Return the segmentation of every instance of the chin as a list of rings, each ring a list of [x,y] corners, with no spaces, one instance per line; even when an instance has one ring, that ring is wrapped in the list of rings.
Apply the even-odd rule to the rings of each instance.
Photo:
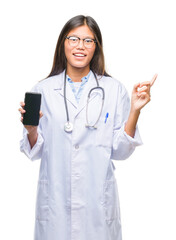
[[[88,67],[89,65],[90,64],[85,65],[87,64],[75,64],[71,66],[74,68],[79,69],[83,69]]]

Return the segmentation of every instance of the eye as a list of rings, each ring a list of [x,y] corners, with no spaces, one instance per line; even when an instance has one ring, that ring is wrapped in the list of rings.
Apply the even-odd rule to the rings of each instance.
[[[87,38],[83,40],[85,41],[83,42],[88,43],[92,43],[94,41],[91,39]]]
[[[76,37],[71,36],[70,38],[69,36],[69,40],[73,42],[77,42],[78,40],[78,38]]]

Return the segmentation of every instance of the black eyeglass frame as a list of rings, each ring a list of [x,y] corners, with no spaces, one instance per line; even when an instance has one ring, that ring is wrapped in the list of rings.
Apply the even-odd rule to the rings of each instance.
[[[82,38],[75,36],[67,36],[64,38],[69,40],[71,37],[74,37],[78,39],[79,41],[77,45],[79,44],[80,40],[83,40],[84,43],[84,40],[89,39],[93,41],[95,43],[97,43],[96,39],[88,38]]]

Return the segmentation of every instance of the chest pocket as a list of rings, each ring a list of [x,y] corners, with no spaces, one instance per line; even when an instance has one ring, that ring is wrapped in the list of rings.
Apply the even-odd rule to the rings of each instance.
[[[96,145],[98,146],[102,146],[111,148],[112,144],[113,134],[113,123],[112,118],[108,117],[107,120],[105,117],[101,117],[98,123],[96,131]]]

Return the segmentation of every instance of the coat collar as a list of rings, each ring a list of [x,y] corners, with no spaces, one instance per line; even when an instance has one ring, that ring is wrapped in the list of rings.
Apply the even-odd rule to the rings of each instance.
[[[87,104],[87,101],[88,95],[91,89],[97,86],[96,81],[96,80],[92,71],[91,72],[88,81],[84,87],[79,103],[79,104],[77,103],[75,98],[74,93],[73,93],[69,83],[67,81],[66,86],[66,97],[67,101],[69,101],[75,109],[76,111],[76,115],[77,115],[84,109]],[[58,91],[59,94],[64,97],[64,87],[65,69],[61,74],[57,75],[57,79],[56,84],[54,87],[54,91]],[[92,93],[90,97],[90,101],[100,94],[101,94],[100,91],[95,89]],[[99,82],[100,84],[100,77],[96,75]]]

